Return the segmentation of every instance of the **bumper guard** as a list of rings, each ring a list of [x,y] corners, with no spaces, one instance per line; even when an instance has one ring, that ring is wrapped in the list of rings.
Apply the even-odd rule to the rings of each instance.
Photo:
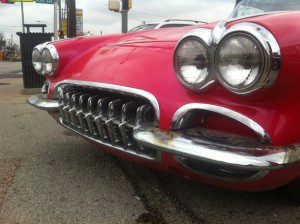
[[[47,94],[38,94],[31,96],[28,100],[28,102],[29,104],[34,106],[38,108],[39,109],[44,110],[50,112],[55,112],[59,110],[59,104],[58,100],[49,99],[47,98]]]

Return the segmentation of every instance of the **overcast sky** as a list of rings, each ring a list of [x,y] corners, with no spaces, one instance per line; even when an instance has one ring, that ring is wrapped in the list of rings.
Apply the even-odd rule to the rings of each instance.
[[[143,20],[147,22],[156,22],[165,20],[169,18],[184,19],[191,19],[211,22],[224,19],[228,17],[234,6],[236,0],[133,0],[133,7],[129,14],[129,29],[141,24]],[[118,13],[112,12],[108,10],[108,0],[77,0],[77,8],[83,9],[83,24],[85,33],[89,31],[94,34],[100,34],[101,30],[102,30],[104,34],[113,33],[119,33],[121,30],[121,15]],[[8,4],[0,4],[0,31],[3,31],[6,36],[7,37],[21,30],[21,3],[16,3],[12,5]],[[25,23],[37,23],[37,21],[42,21],[48,25],[47,31],[53,32],[53,5],[48,5],[32,3],[24,3],[25,19]],[[17,36],[13,35],[16,42],[17,40]]]

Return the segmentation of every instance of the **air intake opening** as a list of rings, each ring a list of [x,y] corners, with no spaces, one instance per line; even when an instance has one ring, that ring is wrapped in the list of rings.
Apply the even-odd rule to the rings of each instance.
[[[201,104],[196,104],[189,107],[183,108],[176,113],[173,121],[172,128],[178,130],[186,129],[186,131],[193,130],[197,130],[200,134],[210,138],[213,141],[222,143],[225,138],[234,144],[246,138],[255,144],[261,144],[262,141],[269,141],[269,137],[260,126],[253,121],[238,113],[225,108],[223,108],[211,105]],[[213,165],[208,162],[190,158],[175,156],[176,161],[184,167],[192,172],[201,174],[210,177],[224,179],[231,181],[238,180],[252,180],[261,176],[262,173],[258,171],[244,170],[237,169],[230,167],[226,167],[218,165]]]

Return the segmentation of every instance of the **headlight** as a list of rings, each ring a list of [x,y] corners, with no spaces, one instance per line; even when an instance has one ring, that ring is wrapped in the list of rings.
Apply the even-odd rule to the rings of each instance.
[[[262,76],[264,70],[265,64],[264,54],[261,46],[254,38],[247,34],[240,33],[236,33],[228,36],[223,39],[219,45],[215,55],[216,65],[217,74],[220,81],[226,88],[233,92],[247,92],[250,88],[254,86]]]
[[[58,54],[54,46],[50,44],[49,44],[43,49],[42,53],[43,69],[44,73],[48,74],[49,75],[53,75],[54,71],[55,71],[59,64],[59,61]]]
[[[56,69],[58,68],[59,64],[59,56],[55,46],[49,43],[45,43],[35,47],[32,54],[32,62],[35,69],[39,74],[44,75],[53,75]]]
[[[42,56],[40,51],[36,48],[34,48],[32,55],[32,62],[34,67],[37,72],[37,73],[42,74]]]
[[[209,75],[210,61],[210,56],[208,48],[205,44],[201,39],[196,37],[191,36],[182,40],[178,45],[175,52],[174,59],[174,66],[177,77],[180,82],[186,87],[193,90],[198,90],[203,88],[207,84],[207,80]]]

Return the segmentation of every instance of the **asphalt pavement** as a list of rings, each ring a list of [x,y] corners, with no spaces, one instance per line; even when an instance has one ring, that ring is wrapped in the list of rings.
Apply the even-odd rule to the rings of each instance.
[[[8,74],[20,72],[22,71],[21,62],[6,62],[0,61],[0,74]]]
[[[283,190],[261,193],[244,193],[226,190],[185,179],[180,178],[122,160],[104,152],[60,126],[45,112],[37,110],[26,103],[28,96],[20,94],[22,87],[21,78],[6,78],[0,80],[0,223],[8,224],[23,223],[86,223],[168,223],[240,224],[251,224],[255,223],[264,224],[274,223],[283,224],[300,224],[300,206],[288,199]]]

